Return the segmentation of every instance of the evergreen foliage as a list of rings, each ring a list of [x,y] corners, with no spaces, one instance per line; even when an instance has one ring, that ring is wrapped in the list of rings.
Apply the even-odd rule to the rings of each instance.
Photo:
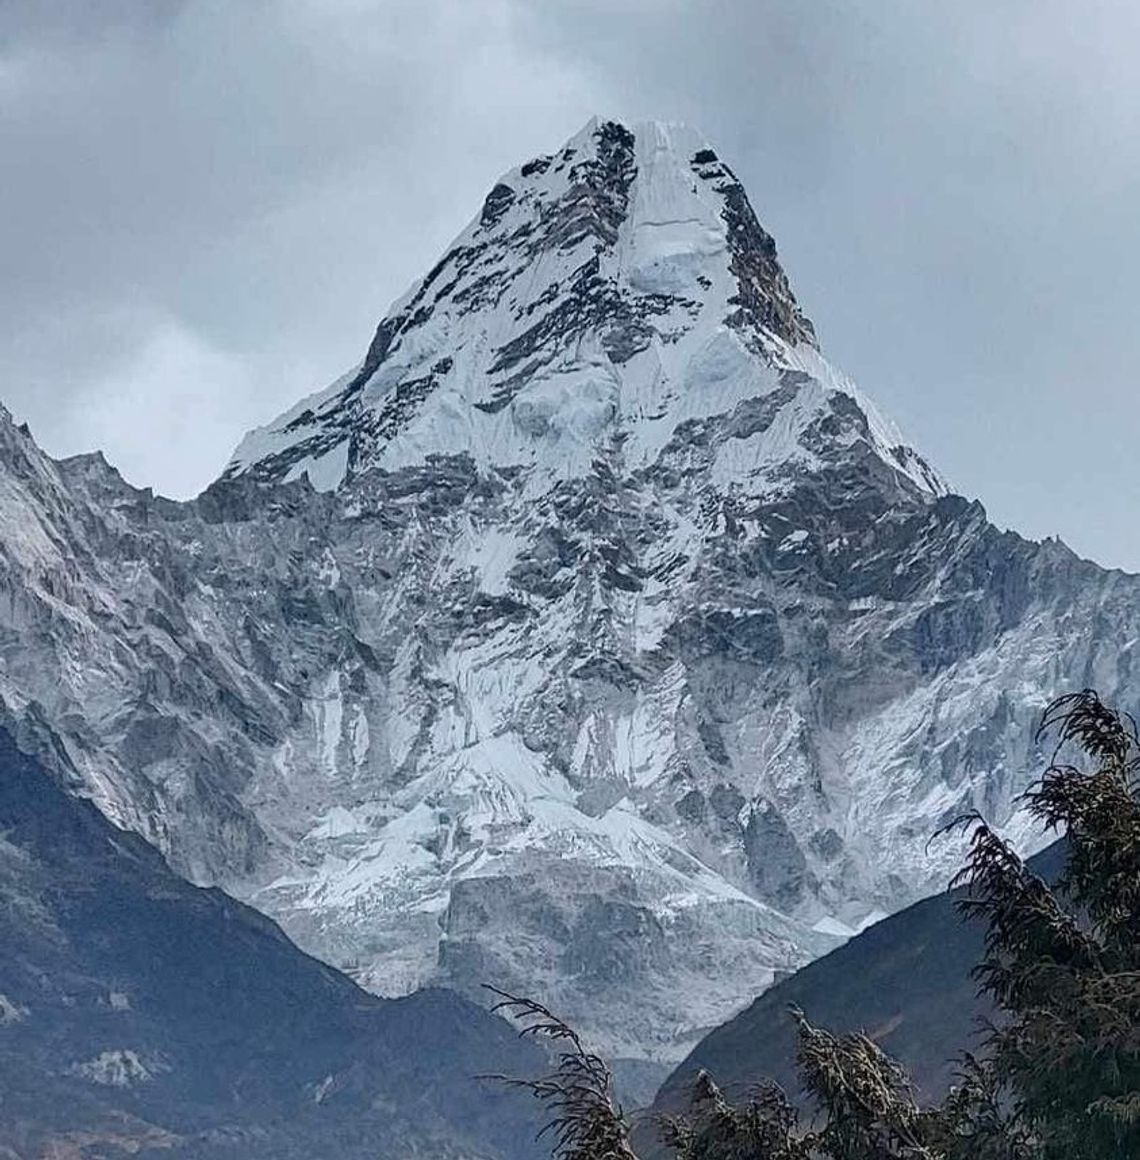
[[[540,1003],[489,987],[498,998],[492,1009],[509,1015],[522,1023],[521,1035],[553,1044],[556,1050],[555,1067],[550,1073],[536,1080],[493,1076],[509,1085],[527,1090],[549,1107],[552,1116],[541,1131],[553,1136],[552,1156],[557,1160],[637,1160],[628,1142],[628,1125],[620,1107],[614,1102],[612,1073],[603,1059],[585,1048],[577,1033],[567,1024]]]
[[[990,1032],[984,1071],[1007,1112],[1008,1131],[1026,1139],[1027,1154],[1038,1160],[1117,1160],[1140,1156],[1140,804],[1137,779],[1140,751],[1134,722],[1104,705],[1093,691],[1087,690],[1055,701],[1045,714],[1040,732],[1057,731],[1057,749],[1045,774],[1025,795],[1031,814],[1067,841],[1066,869],[1054,890],[1030,873],[984,822],[974,817],[971,855],[959,878],[970,890],[962,909],[988,923],[985,955],[975,974],[1005,1017]],[[1089,773],[1059,760],[1060,752],[1072,743],[1096,764]]]

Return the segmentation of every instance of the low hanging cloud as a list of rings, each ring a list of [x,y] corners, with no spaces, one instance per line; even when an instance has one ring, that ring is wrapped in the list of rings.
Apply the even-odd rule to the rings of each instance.
[[[1140,479],[1129,436],[1140,335],[1133,318],[1139,288],[1140,7],[1117,0],[931,4],[902,0],[381,0],[207,0],[14,3],[0,4],[0,132],[5,260],[0,266],[0,396],[56,454],[100,444],[134,482],[188,495],[210,480],[242,433],[358,361],[383,310],[461,228],[499,172],[571,135],[590,114],[691,120],[715,141],[745,182],[831,357],[856,377],[965,494],[982,496],[997,520],[1038,536],[1055,533],[1107,563],[1140,567],[1131,501]],[[1097,492],[1098,523],[1089,524],[1088,492]]]

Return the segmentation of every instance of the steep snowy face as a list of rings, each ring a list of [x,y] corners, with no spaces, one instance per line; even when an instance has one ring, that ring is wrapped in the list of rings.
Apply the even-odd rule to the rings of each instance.
[[[643,470],[655,463],[680,424],[725,414],[742,402],[772,396],[797,371],[811,378],[810,386],[785,392],[778,418],[748,452],[750,470],[778,480],[786,468],[811,460],[810,428],[834,416],[831,394],[855,392],[818,359],[813,329],[796,304],[769,234],[760,226],[740,182],[702,138],[685,127],[653,123],[633,128],[593,121],[554,155],[536,158],[503,176],[489,193],[481,211],[422,280],[391,308],[359,368],[242,442],[226,474],[280,482],[306,473],[322,489],[372,470],[398,471],[440,455],[469,455],[477,471],[526,470],[532,493],[588,473],[596,457],[619,449],[626,470]],[[938,489],[936,477],[882,420],[865,413],[844,437],[863,439],[921,489]]]
[[[243,442],[224,477],[194,503],[174,504],[128,487],[99,456],[54,463],[0,413],[0,702],[66,777],[114,819],[155,840],[183,873],[224,886],[271,914],[304,946],[385,995],[437,981],[474,994],[484,980],[542,996],[617,1055],[672,1060],[771,981],[876,916],[942,887],[958,854],[926,840],[944,820],[975,807],[1025,841],[1015,802],[1037,763],[1030,742],[1036,715],[1055,692],[1090,684],[1135,709],[1130,641],[1140,640],[1140,582],[993,528],[981,507],[954,496],[861,394],[826,362],[738,182],[705,142],[680,128],[593,123],[561,150],[508,173],[436,267],[390,311],[359,368]]]
[[[381,323],[362,366],[243,441],[225,475],[228,481],[309,482],[384,529],[384,587],[373,572],[352,584],[386,662],[383,695],[344,707],[344,672],[329,672],[314,711],[325,734],[317,750],[288,748],[275,759],[300,783],[312,767],[341,771],[347,752],[391,768],[381,800],[326,793],[316,825],[298,837],[315,868],[268,885],[255,898],[312,946],[355,964],[359,976],[382,991],[441,977],[466,988],[486,976],[542,986],[626,1052],[665,1051],[800,957],[820,949],[844,926],[816,896],[814,862],[762,785],[806,727],[795,711],[737,729],[773,697],[760,673],[777,671],[789,638],[774,600],[743,562],[750,551],[790,561],[808,549],[809,530],[777,507],[810,490],[840,508],[848,475],[857,475],[862,499],[848,514],[856,525],[901,503],[922,510],[944,489],[934,472],[825,360],[740,182],[704,139],[680,126],[591,123],[554,155],[535,158],[497,181],[476,218]],[[669,963],[629,1016],[628,997],[650,957]],[[868,898],[839,910],[856,923],[881,904]],[[700,977],[711,947],[725,964],[715,981]],[[832,858],[843,841],[824,826],[823,847]],[[613,972],[623,985],[598,989],[595,971]],[[669,995],[687,992],[683,1015]]]

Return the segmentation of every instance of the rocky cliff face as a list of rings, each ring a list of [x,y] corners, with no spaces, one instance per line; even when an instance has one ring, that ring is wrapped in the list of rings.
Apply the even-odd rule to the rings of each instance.
[[[468,229],[382,321],[361,366],[242,442],[223,478],[196,501],[179,505],[130,488],[98,456],[53,463],[7,420],[0,431],[0,694],[11,710],[55,736],[58,776],[162,848],[194,880],[222,884],[278,919],[300,944],[387,995],[435,981],[469,992],[483,979],[541,994],[617,1055],[671,1059],[783,972],[826,950],[854,928],[942,886],[956,852],[924,844],[947,817],[977,806],[1015,837],[1033,718],[1057,690],[1091,683],[1126,708],[1137,700],[1131,661],[1140,621],[1140,581],[993,528],[979,505],[956,497],[851,383],[828,365],[739,182],[703,139],[676,127],[592,123],[562,149],[503,176]]]

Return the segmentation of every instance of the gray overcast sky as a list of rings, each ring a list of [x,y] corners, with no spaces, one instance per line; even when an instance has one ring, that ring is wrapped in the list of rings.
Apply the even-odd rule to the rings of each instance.
[[[1038,537],[1055,534],[1102,563],[1140,569],[1136,400],[1140,340],[1140,3],[1117,0],[381,0],[0,0],[0,396],[54,455],[101,447],[132,482],[181,497],[213,478],[242,434],[358,361],[386,304],[429,267],[502,170],[569,137],[591,114],[688,120],[703,130],[742,177],[830,357],[858,380],[963,494],[982,498],[996,522]]]

